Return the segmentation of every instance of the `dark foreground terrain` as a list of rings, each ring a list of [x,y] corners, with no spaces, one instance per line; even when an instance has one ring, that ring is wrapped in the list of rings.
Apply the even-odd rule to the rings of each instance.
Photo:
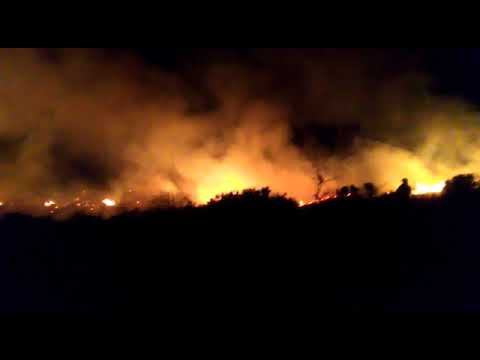
[[[85,313],[106,316],[154,316],[179,322],[196,318],[270,316],[282,318],[349,311],[436,312],[480,311],[480,239],[479,232],[480,196],[474,194],[462,199],[429,198],[401,199],[384,197],[369,199],[350,199],[336,200],[309,207],[297,208],[288,202],[258,201],[218,204],[209,207],[162,210],[139,214],[127,214],[107,220],[90,217],[78,217],[61,222],[18,215],[6,215],[0,221],[0,310],[4,313]]]

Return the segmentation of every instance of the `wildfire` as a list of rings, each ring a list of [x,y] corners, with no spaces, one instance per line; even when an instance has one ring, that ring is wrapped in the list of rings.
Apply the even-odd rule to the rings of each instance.
[[[444,181],[432,184],[427,184],[417,183],[413,192],[414,195],[433,194],[437,194],[442,192],[445,186],[445,181]]]
[[[224,172],[215,172],[209,173],[203,179],[203,181],[197,189],[196,196],[192,198],[199,204],[204,204],[219,194],[231,192],[240,192],[245,189],[254,187],[251,176],[244,176],[230,168]],[[83,193],[82,197],[78,197],[74,195],[65,199],[59,198],[56,194],[53,201],[53,195],[49,200],[36,202],[36,207],[47,208],[49,213],[54,214],[62,214],[63,211],[68,212],[83,212],[91,214],[112,214],[112,211],[104,211],[105,207],[110,208],[118,206],[118,201],[109,198],[105,198],[100,194],[96,194],[90,197]],[[437,182],[433,181],[429,182],[426,181],[412,184],[412,195],[440,194],[446,185],[445,181]],[[305,197],[299,197],[297,202],[299,208],[321,203],[330,200],[334,199],[338,196],[333,192],[326,191],[320,196],[317,194],[314,199],[309,199]],[[135,196],[129,199],[123,198],[122,203],[126,209],[148,208],[148,196],[140,198]],[[0,200],[0,207],[13,208],[13,202],[9,200],[4,202]],[[128,192],[133,194],[133,190],[129,189]],[[348,194],[347,197],[353,196]]]
[[[238,172],[233,169],[221,169],[218,171],[206,175],[197,190],[197,202],[204,204],[220,193],[224,193],[240,191],[250,187],[247,179]]]
[[[102,202],[104,205],[108,207],[112,207],[116,205],[116,201],[115,201],[111,199],[107,198],[103,200],[102,201]]]

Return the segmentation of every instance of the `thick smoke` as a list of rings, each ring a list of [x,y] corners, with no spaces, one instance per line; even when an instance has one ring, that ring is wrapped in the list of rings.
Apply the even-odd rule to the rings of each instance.
[[[166,71],[125,53],[84,50],[32,50],[2,49],[0,53],[0,201],[14,199],[18,202],[41,204],[44,200],[54,198],[65,202],[87,192],[96,200],[108,196],[121,202],[133,192],[137,198],[149,199],[167,192],[202,204],[219,193],[251,187],[269,186],[276,192],[285,193],[298,199],[309,200],[315,195],[317,170],[329,181],[322,191],[332,191],[340,185],[375,182],[386,191],[394,188],[404,176],[414,183],[435,183],[462,172],[475,172],[480,165],[479,130],[476,111],[459,101],[429,95],[427,77],[413,71],[412,61],[397,61],[404,65],[392,66],[395,59],[373,50],[258,50],[241,59],[215,55],[207,64],[188,63],[173,70]]]

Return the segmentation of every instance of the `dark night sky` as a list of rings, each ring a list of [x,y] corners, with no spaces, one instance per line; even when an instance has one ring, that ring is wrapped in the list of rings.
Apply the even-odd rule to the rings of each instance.
[[[449,94],[463,97],[480,105],[480,92],[478,89],[480,82],[480,49],[476,48],[446,48],[444,49],[436,49],[427,51],[426,64],[427,71],[430,73],[436,82],[440,91]]]
[[[480,48],[398,48],[396,49],[370,49],[361,51],[376,53],[380,52],[392,58],[392,66],[397,60],[399,64],[408,59],[416,58],[415,65],[420,71],[425,72],[431,77],[433,91],[439,94],[461,97],[480,106],[480,92],[477,87],[480,82]],[[148,62],[160,66],[164,69],[175,70],[179,67],[186,66],[190,63],[208,63],[214,60],[223,59],[233,59],[237,60],[247,59],[257,52],[253,48],[226,48],[222,49],[202,48],[138,48],[130,50],[134,53],[139,55]]]

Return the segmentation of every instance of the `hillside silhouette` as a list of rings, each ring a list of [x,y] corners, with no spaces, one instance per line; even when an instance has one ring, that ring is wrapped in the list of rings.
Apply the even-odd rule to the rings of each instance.
[[[229,315],[239,316],[308,316],[321,313],[398,311],[403,312],[480,311],[480,294],[476,290],[476,282],[480,274],[480,245],[478,241],[477,219],[480,212],[480,191],[474,175],[458,175],[448,181],[441,196],[409,196],[404,186],[393,194],[379,195],[375,184],[340,188],[336,199],[300,207],[285,195],[275,195],[267,188],[220,195],[205,206],[162,209],[122,214],[107,220],[85,216],[76,216],[64,221],[13,214],[0,218],[0,270],[2,299],[0,305],[1,312],[90,313],[111,316],[139,315],[157,316],[172,320]]]

